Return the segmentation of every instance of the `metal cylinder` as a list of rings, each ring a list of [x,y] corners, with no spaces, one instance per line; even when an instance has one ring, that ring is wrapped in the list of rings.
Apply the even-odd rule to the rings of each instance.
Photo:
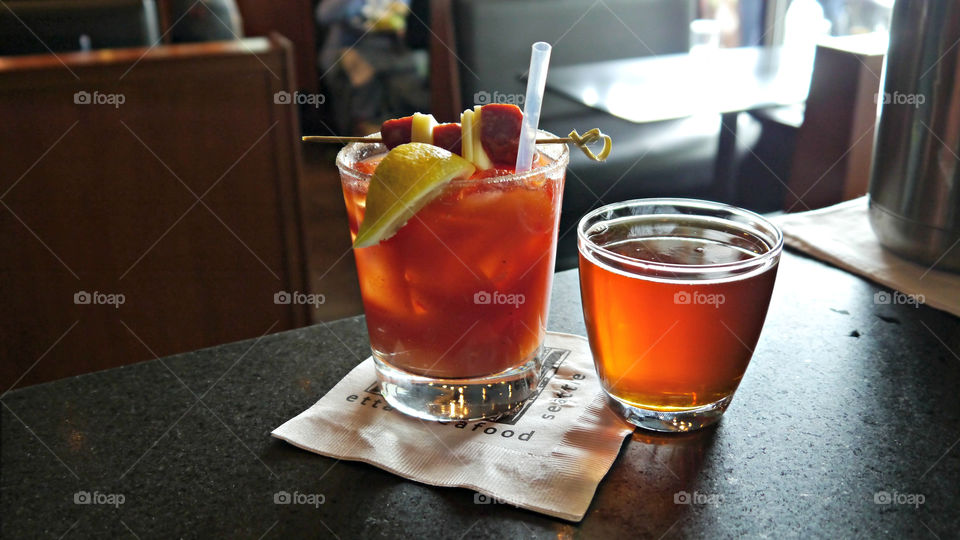
[[[878,96],[880,107],[869,193],[869,214],[872,227],[882,245],[905,258],[941,270],[960,272],[960,2],[953,0],[897,0],[893,11],[889,48],[885,63],[883,93]]]

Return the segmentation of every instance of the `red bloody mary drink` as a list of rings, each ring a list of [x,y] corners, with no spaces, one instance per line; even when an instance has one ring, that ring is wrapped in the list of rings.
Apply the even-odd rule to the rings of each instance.
[[[392,235],[364,248],[355,245],[368,214],[368,196],[373,178],[388,149],[381,144],[354,143],[341,150],[338,160],[370,342],[384,398],[399,410],[425,419],[472,419],[496,416],[520,406],[538,384],[541,349],[544,340],[557,238],[557,229],[568,151],[565,145],[540,145],[534,169],[524,174],[513,174],[512,168],[503,164],[448,181],[435,189]],[[436,167],[427,163],[392,173],[405,175],[429,175]],[[396,184],[388,190],[410,192],[415,188]],[[398,198],[394,205],[403,203],[403,193],[391,193]]]

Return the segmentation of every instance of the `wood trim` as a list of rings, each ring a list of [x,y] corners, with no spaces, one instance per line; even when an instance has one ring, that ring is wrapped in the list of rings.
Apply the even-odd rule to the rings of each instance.
[[[185,58],[219,65],[231,57],[244,58],[251,54],[260,55],[270,53],[272,45],[268,38],[261,37],[238,40],[177,44],[168,46],[113,49],[98,49],[87,52],[67,52],[63,53],[15,56],[0,56],[0,77],[7,78],[20,71],[39,70],[46,70],[59,67],[69,76],[66,66],[75,72],[89,66],[100,72],[106,67],[126,68],[133,64],[148,60],[152,62],[177,61]]]
[[[314,16],[313,3],[309,0],[288,0],[276,1],[254,0],[235,0],[242,20],[244,34],[250,36],[269,36],[275,33],[283,35],[292,45],[295,88],[312,93],[317,91],[318,86],[316,26]]]
[[[301,182],[303,177],[299,119],[296,106],[274,104],[273,108],[280,130],[274,140],[278,177],[281,181],[277,181],[278,197],[281,206],[278,225],[284,233],[285,245],[284,253],[287,281],[292,289],[302,292],[309,292],[307,260],[302,215],[304,211]],[[293,43],[278,33],[270,33],[269,40],[281,53],[281,70],[280,79],[267,75],[272,82],[271,88],[274,93],[281,91],[293,92],[295,87],[292,83],[295,71]],[[309,305],[291,305],[295,326],[304,326],[310,323]],[[286,164],[292,164],[292,170],[286,170]],[[289,159],[279,159],[286,154]],[[281,180],[290,179],[290,184]]]
[[[431,0],[430,5],[432,33],[430,43],[430,65],[431,111],[439,122],[458,122],[462,110],[459,65],[456,55],[456,42],[453,21],[453,9],[451,0]]]
[[[158,29],[162,44],[169,44],[171,41],[169,30],[172,22],[172,8],[169,0],[155,0],[158,16]]]

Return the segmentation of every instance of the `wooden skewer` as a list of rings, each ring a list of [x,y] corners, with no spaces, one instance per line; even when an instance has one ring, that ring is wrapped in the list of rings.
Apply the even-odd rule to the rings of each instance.
[[[353,142],[378,143],[382,143],[382,138],[378,137],[344,136],[302,136],[302,142],[336,143],[345,144]],[[576,144],[575,140],[571,138],[549,138],[545,139],[537,139],[535,144]]]
[[[536,144],[574,144],[589,158],[596,161],[604,161],[608,156],[612,148],[612,141],[609,136],[602,134],[598,128],[594,128],[581,135],[575,130],[571,131],[567,138],[548,138],[536,139]],[[335,143],[344,144],[353,142],[376,143],[383,143],[382,137],[334,136],[303,136],[301,141],[306,142]],[[603,147],[599,154],[595,154],[587,145],[597,141],[603,141]]]

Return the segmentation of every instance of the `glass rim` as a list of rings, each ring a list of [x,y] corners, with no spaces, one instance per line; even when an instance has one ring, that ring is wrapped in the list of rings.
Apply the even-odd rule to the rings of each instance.
[[[451,181],[448,185],[461,186],[467,184],[488,184],[513,182],[526,180],[534,176],[543,175],[549,175],[555,173],[557,169],[565,169],[568,163],[570,154],[569,145],[565,144],[538,144],[537,147],[558,146],[563,147],[552,162],[525,172],[479,178],[475,179],[464,178]],[[346,163],[346,156],[364,146],[382,145],[382,143],[367,143],[358,141],[347,144],[337,153],[336,164],[341,173],[347,172],[356,179],[367,183],[374,174],[358,171]],[[538,129],[538,137],[551,138],[557,138],[557,136],[549,132]],[[368,138],[379,137],[380,133],[376,132],[363,137]],[[550,157],[549,153],[545,154]]]
[[[589,212],[580,219],[577,226],[578,250],[582,252],[581,242],[588,245],[604,257],[627,265],[649,270],[683,273],[696,273],[727,272],[743,269],[749,269],[764,265],[781,254],[784,243],[783,234],[778,226],[766,218],[752,211],[724,203],[699,199],[685,198],[645,198],[624,201],[604,205]],[[753,220],[772,231],[773,235],[773,245],[766,252],[747,260],[702,265],[665,263],[640,259],[622,255],[597,244],[586,236],[585,224],[602,213],[630,207],[646,206],[651,207],[660,205],[678,206],[694,210],[699,209],[715,211],[723,211]],[[688,214],[673,213],[669,214],[645,214],[669,216],[692,215],[704,217],[710,217],[703,214]],[[739,223],[728,218],[717,218],[734,223]],[[756,232],[758,236],[767,237],[763,232]],[[757,226],[751,226],[751,230],[756,230]]]

